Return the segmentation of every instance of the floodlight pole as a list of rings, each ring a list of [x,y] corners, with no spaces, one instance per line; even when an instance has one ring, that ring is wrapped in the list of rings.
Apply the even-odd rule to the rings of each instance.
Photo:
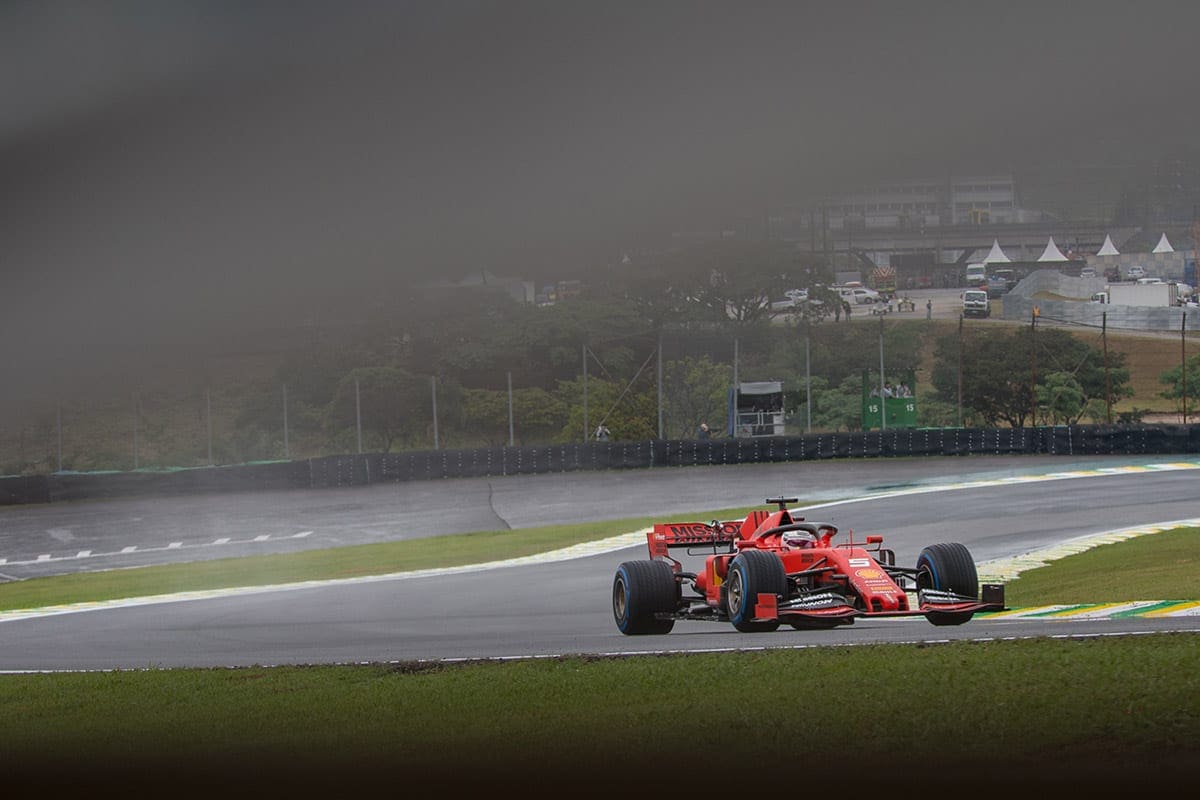
[[[806,330],[805,343],[806,365],[805,369],[806,383],[806,433],[811,433],[812,426],[811,423],[812,400],[811,387],[811,369],[810,346],[810,337]]]
[[[963,403],[963,388],[962,384],[963,372],[963,352],[965,344],[964,335],[964,317],[960,312],[959,323],[959,335],[958,358],[957,381],[957,427],[962,427],[963,421],[962,417]]]
[[[1186,332],[1187,310],[1183,307],[1181,319],[1181,383],[1183,424],[1187,425],[1188,415],[1186,343]]]
[[[1030,386],[1031,408],[1031,427],[1036,428],[1036,415],[1037,409],[1036,388],[1037,366],[1035,332],[1036,334],[1036,323],[1039,312],[1038,306],[1034,306],[1031,316],[1031,329],[1030,340],[1031,362],[1031,382]]]
[[[657,414],[658,438],[663,440],[664,436],[663,401],[663,386],[662,335],[661,330],[658,335],[657,350]]]
[[[1108,356],[1106,325],[1107,312],[1102,312],[1102,338],[1104,362],[1106,390],[1106,424],[1112,425],[1112,408],[1111,383]]]
[[[886,431],[887,397],[884,391],[885,387],[884,368],[884,357],[883,316],[880,315],[879,345],[880,385],[879,393],[881,402],[881,431]]]
[[[582,400],[583,422],[583,442],[587,442],[591,434],[588,415],[588,382],[587,359],[587,347],[586,343],[581,346],[582,360]]]

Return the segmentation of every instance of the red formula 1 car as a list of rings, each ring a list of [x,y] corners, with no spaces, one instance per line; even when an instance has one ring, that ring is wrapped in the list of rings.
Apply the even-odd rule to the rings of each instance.
[[[894,551],[883,548],[883,536],[867,536],[865,543],[856,543],[851,532],[847,543],[832,543],[839,529],[832,524],[806,521],[786,508],[797,498],[767,499],[777,511],[756,510],[740,521],[655,524],[648,537],[650,560],[626,561],[617,568],[612,595],[614,619],[620,632],[630,635],[670,633],[678,619],[726,621],[742,632],[774,631],[784,622],[796,629],[828,628],[853,623],[857,617],[923,616],[934,625],[960,625],[981,610],[1004,610],[1004,585],[978,583],[976,567],[968,550],[959,543],[932,544],[921,551],[914,567],[896,567]],[[688,572],[671,552],[682,550],[703,560],[703,571]]]

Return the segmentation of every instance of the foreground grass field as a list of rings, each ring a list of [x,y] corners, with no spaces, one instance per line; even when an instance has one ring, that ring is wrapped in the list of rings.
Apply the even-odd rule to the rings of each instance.
[[[498,663],[378,665],[0,675],[0,756],[8,784],[53,791],[86,777],[93,785],[195,796],[230,792],[338,795],[367,786],[420,788],[421,796],[517,789],[525,795],[583,796],[665,789],[699,779],[707,791],[779,785],[821,764],[854,771],[854,785],[890,787],[885,794],[906,796],[959,787],[974,797],[1035,784],[1105,792],[1177,786],[1200,778],[1200,647],[1194,634],[811,649],[609,659],[583,657]],[[335,577],[511,558],[517,541],[531,553],[638,529],[647,521],[481,534],[266,559],[121,571],[0,585],[0,609],[239,583],[251,575],[271,581]],[[1009,606],[1139,599],[1192,599],[1197,593],[1196,528],[1155,534],[1081,553],[1024,574],[1008,586]],[[712,513],[730,519],[744,509]]]

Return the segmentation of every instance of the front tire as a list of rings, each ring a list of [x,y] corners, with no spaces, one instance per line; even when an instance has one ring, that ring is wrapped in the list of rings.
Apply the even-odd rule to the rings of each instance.
[[[676,612],[680,602],[680,586],[670,565],[663,561],[652,560],[623,562],[618,568],[614,579],[612,597],[614,620],[619,630],[625,635],[652,635],[667,634],[673,629],[674,619],[658,619],[657,614]]]
[[[726,583],[726,604],[730,620],[736,629],[742,632],[770,632],[779,628],[779,620],[753,622],[758,594],[763,593],[775,594],[781,601],[787,597],[787,578],[781,559],[773,553],[757,550],[746,550],[732,560],[729,570],[729,577]]]
[[[978,599],[978,576],[974,561],[966,547],[958,543],[938,543],[922,549],[917,561],[917,590],[932,589],[951,592],[974,599]],[[971,620],[974,612],[951,612],[931,611],[926,614],[927,620],[932,624],[940,626],[959,625]]]

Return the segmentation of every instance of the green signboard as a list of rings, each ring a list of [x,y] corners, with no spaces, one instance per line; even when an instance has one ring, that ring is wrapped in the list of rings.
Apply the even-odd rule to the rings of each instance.
[[[891,429],[916,428],[916,398],[912,388],[914,384],[914,375],[910,370],[903,380],[894,383],[886,379],[881,383],[877,374],[873,375],[868,371],[864,371],[862,387],[862,430],[881,429]]]

